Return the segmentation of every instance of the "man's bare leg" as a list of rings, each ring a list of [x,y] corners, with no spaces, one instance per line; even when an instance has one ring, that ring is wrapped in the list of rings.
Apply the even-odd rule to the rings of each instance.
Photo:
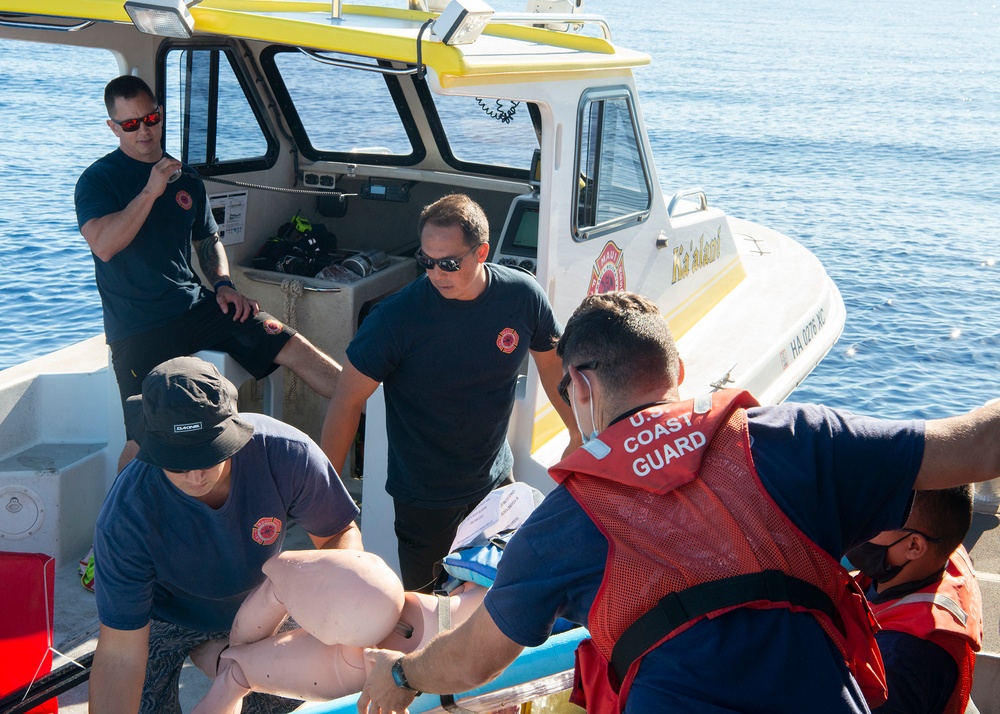
[[[333,395],[338,377],[342,368],[337,362],[316,347],[300,334],[296,334],[285,345],[274,359],[275,363],[284,366],[293,372],[312,389],[323,397],[329,398]]]

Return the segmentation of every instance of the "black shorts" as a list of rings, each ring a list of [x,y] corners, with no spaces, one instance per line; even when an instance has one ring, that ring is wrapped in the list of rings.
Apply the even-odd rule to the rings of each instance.
[[[142,380],[157,365],[175,357],[192,355],[202,350],[214,350],[229,353],[244,369],[259,380],[278,368],[273,359],[297,332],[265,312],[261,312],[244,322],[234,321],[229,315],[222,313],[216,300],[210,297],[166,325],[111,343],[112,361],[123,405],[127,397],[141,393]]]
[[[442,569],[440,563],[448,553],[460,524],[483,499],[486,495],[466,505],[436,509],[421,508],[404,503],[394,498],[394,528],[397,538],[399,563],[402,583],[405,590],[431,593],[438,575]],[[515,483],[511,473],[493,485],[493,489]]]

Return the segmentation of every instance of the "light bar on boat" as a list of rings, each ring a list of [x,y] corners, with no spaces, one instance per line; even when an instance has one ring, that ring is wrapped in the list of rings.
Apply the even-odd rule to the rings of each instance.
[[[470,44],[476,41],[487,25],[494,14],[493,9],[482,0],[451,0],[444,10],[432,25],[432,31],[445,45],[457,45]]]
[[[187,3],[182,0],[127,0],[124,4],[125,9],[136,28],[141,32],[159,36],[179,38],[191,38],[194,31],[194,21],[188,8],[201,1],[197,0]]]

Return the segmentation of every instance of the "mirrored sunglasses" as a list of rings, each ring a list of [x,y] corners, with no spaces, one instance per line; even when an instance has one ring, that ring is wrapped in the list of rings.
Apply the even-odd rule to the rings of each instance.
[[[462,261],[469,255],[486,242],[480,242],[460,257],[456,258],[451,258],[433,259],[428,257],[423,253],[422,249],[418,249],[414,256],[417,263],[424,269],[428,271],[432,270],[436,266],[446,272],[456,272],[460,270]]]
[[[148,127],[154,127],[162,121],[162,112],[158,109],[153,112],[144,116],[136,118],[132,118],[120,121],[113,119],[110,120],[119,126],[123,131],[129,133],[137,131],[140,125],[140,122]]]

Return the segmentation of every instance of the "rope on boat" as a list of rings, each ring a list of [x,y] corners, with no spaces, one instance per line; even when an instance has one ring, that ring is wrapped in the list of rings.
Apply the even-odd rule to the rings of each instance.
[[[300,280],[286,279],[281,282],[280,288],[284,296],[284,323],[296,330],[298,323],[297,307],[304,290],[304,282]],[[289,369],[286,373],[286,398],[289,403],[294,403],[297,399],[299,377]]]

